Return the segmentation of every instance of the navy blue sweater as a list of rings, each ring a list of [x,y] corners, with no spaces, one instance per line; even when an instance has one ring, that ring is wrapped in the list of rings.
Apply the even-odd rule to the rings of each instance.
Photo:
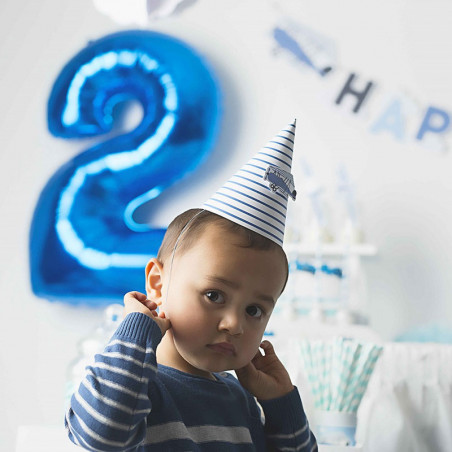
[[[144,314],[134,313],[128,315],[121,324],[102,354],[96,355],[95,365],[87,367],[87,373],[78,390],[72,397],[65,424],[70,438],[74,443],[93,451],[216,451],[294,451],[309,452],[317,450],[316,440],[310,431],[297,388],[281,398],[259,401],[262,411],[253,396],[242,387],[236,378],[226,372],[215,374],[216,381],[188,374],[166,366],[157,365],[155,351],[162,337],[161,332],[157,324]]]

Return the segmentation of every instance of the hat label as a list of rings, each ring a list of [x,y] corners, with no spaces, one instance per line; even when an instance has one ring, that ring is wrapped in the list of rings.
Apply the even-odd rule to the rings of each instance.
[[[297,193],[295,189],[293,176],[290,172],[285,171],[280,168],[275,166],[269,165],[263,177],[268,183],[270,189],[274,192],[280,191],[281,193],[291,197],[295,202]]]

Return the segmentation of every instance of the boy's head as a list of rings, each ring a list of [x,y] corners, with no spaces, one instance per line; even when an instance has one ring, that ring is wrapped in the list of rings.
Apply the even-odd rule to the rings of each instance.
[[[286,255],[281,247],[271,240],[253,231],[216,214],[206,210],[196,209],[190,209],[177,216],[170,224],[166,232],[158,253],[157,258],[162,264],[169,262],[173,255],[173,250],[176,253],[182,253],[191,247],[205,230],[211,225],[215,225],[237,236],[237,246],[259,250],[278,250],[283,258],[283,264],[286,270],[286,278],[281,293],[284,289],[287,281],[288,273],[288,264]]]
[[[160,354],[159,362],[190,373],[209,376],[211,372],[243,367],[251,361],[258,350],[266,326],[278,298],[284,289],[288,275],[287,259],[282,248],[288,199],[295,199],[296,195],[291,168],[295,129],[295,121],[281,131],[232,177],[199,209],[190,210],[180,215],[170,224],[157,257],[149,262],[146,269],[146,287],[148,298],[162,305],[162,309],[171,322],[171,328],[167,331],[159,348]]]
[[[170,225],[164,239],[157,259],[151,259],[146,269],[146,286],[148,298],[162,304],[162,309],[170,320],[172,327],[165,335],[163,345],[167,354],[162,363],[190,373],[205,375],[218,371],[241,368],[251,360],[257,351],[274,306],[286,283],[288,274],[287,259],[281,247],[270,240],[211,212],[192,209],[178,216]],[[173,257],[173,249],[179,238],[178,244]]]

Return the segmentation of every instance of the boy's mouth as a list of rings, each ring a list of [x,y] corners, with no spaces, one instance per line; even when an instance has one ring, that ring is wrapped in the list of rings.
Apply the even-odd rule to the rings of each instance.
[[[235,350],[235,346],[230,343],[226,342],[222,342],[220,343],[216,343],[207,345],[208,348],[218,353],[219,353],[231,356],[235,355],[236,351]]]

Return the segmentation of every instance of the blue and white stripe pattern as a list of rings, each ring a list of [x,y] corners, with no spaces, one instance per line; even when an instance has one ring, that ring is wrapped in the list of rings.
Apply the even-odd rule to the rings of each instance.
[[[158,325],[144,314],[132,313],[125,318],[103,353],[96,355],[95,365],[87,367],[87,373],[78,390],[71,399],[71,405],[66,416],[66,426],[69,437],[74,443],[90,451],[122,451],[147,452],[180,451],[204,452],[263,451],[267,450],[313,452],[317,450],[316,441],[310,430],[297,389],[282,397],[260,402],[266,423],[262,419],[260,410],[253,396],[242,388],[238,380],[228,373],[216,374],[217,381],[197,377],[166,366],[157,366],[155,351],[162,337]]]
[[[288,197],[287,193],[271,190],[268,183],[264,178],[269,166],[279,169],[287,173],[291,172],[295,134],[295,121],[282,130],[247,163],[220,188],[210,199],[205,202],[202,208],[217,214],[256,232],[268,238],[282,246],[283,243]]]

